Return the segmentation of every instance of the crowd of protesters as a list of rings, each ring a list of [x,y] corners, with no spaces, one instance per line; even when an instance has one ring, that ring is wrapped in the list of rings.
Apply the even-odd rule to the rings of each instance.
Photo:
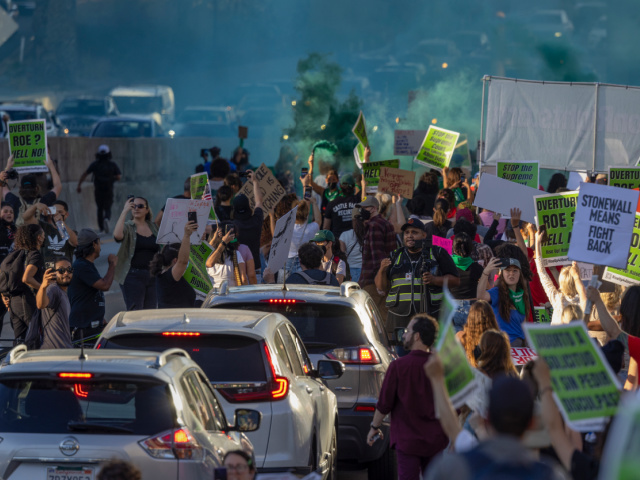
[[[524,322],[533,322],[535,308],[549,309],[552,325],[582,320],[629,391],[637,388],[640,337],[640,286],[625,289],[605,281],[598,289],[585,287],[576,264],[544,269],[541,259],[542,232],[520,219],[521,211],[514,207],[508,220],[472,205],[479,181],[477,174],[471,182],[460,167],[423,173],[410,200],[383,193],[370,193],[357,168],[340,169],[324,159],[315,178],[316,155],[309,156],[308,169],[293,181],[274,171],[288,193],[272,211],[267,211],[247,150],[236,149],[228,162],[215,146],[195,172],[207,172],[217,221],[207,225],[203,239],[214,249],[205,264],[213,287],[273,283],[336,285],[356,281],[372,298],[385,319],[389,338],[400,328],[404,333],[400,357],[387,374],[368,438],[372,444],[385,415],[392,413],[391,443],[397,453],[399,479],[417,479],[426,468],[426,478],[475,478],[472,472],[526,472],[525,478],[595,478],[599,458],[587,439],[563,426],[553,399],[548,367],[541,359],[529,370],[529,382],[521,381],[510,357],[510,347],[525,347]],[[83,225],[67,226],[69,204],[59,198],[62,185],[54,163],[47,162],[52,185],[46,192],[37,174],[22,175],[16,194],[9,188],[13,159],[0,174],[2,201],[0,212],[1,314],[9,313],[16,343],[24,342],[31,348],[67,348],[75,341],[98,335],[105,324],[105,294],[117,280],[127,310],[199,306],[196,294],[184,277],[189,262],[190,240],[198,225],[190,220],[183,229],[182,242],[159,246],[157,238],[164,211],[154,217],[148,201],[140,194],[127,199],[116,222],[110,225],[114,183],[123,175],[104,144],[79,181],[77,191],[89,173],[93,175],[100,233]],[[444,385],[442,362],[432,350],[445,284],[459,304],[454,319],[455,333],[480,381],[480,391],[462,411],[454,411]],[[280,271],[271,272],[266,265],[277,219],[298,207],[286,264]],[[94,262],[101,254],[101,243],[112,227],[112,238],[119,243],[118,255],[108,255],[108,270],[101,276]],[[526,435],[539,418],[547,427],[547,442],[540,445]],[[556,173],[546,191],[566,191],[566,178]],[[246,181],[253,188],[254,205],[239,191]],[[451,254],[435,242],[436,237],[452,240]],[[191,198],[188,177],[178,198]],[[584,317],[587,300],[595,306],[592,315]],[[364,161],[371,161],[371,150],[366,148]],[[446,449],[451,455],[436,457]]]

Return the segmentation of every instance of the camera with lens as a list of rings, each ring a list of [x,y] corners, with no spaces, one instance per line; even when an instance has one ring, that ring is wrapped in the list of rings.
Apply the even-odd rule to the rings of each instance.
[[[7,171],[7,179],[10,180],[16,180],[20,177],[19,176],[18,172],[14,169],[13,168]]]
[[[426,273],[428,272],[435,276],[440,276],[440,270],[438,262],[434,259],[432,259],[430,254],[432,247],[432,241],[431,237],[428,237],[423,240],[422,247],[421,258],[422,256],[422,273]]]

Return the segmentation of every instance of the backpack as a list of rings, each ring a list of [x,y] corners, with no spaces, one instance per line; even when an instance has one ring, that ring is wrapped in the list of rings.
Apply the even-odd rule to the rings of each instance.
[[[539,461],[530,462],[525,464],[516,462],[497,462],[482,451],[480,447],[477,447],[462,454],[466,461],[471,473],[470,478],[474,480],[546,480],[554,477],[553,469],[548,465]]]
[[[24,342],[28,350],[33,350],[38,349],[42,346],[44,338],[44,327],[42,323],[41,311],[37,308],[33,313],[31,319],[29,323]]]
[[[350,269],[346,254],[344,252],[340,252],[333,256],[331,267],[331,272],[335,277],[339,264],[340,260],[344,261],[346,269],[345,270],[345,276],[344,281],[350,281],[351,279]]]
[[[4,259],[0,265],[0,293],[7,295],[19,295],[24,293],[25,286],[22,280],[25,269],[26,254],[25,250],[20,249],[11,253]]]
[[[331,273],[327,272],[324,279],[322,280],[315,280],[303,271],[299,271],[295,273],[304,278],[308,284],[313,285],[330,285],[331,283]]]

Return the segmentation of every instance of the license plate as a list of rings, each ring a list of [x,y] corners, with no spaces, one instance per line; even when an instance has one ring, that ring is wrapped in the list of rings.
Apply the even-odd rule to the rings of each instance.
[[[47,467],[46,476],[46,480],[94,480],[95,476],[93,467],[62,467]]]

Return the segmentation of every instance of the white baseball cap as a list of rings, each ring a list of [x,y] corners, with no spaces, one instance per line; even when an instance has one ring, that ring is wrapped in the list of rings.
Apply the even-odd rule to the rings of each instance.
[[[110,150],[108,145],[103,145],[105,144],[98,146],[98,149],[97,153],[105,154],[106,153],[110,153]]]

